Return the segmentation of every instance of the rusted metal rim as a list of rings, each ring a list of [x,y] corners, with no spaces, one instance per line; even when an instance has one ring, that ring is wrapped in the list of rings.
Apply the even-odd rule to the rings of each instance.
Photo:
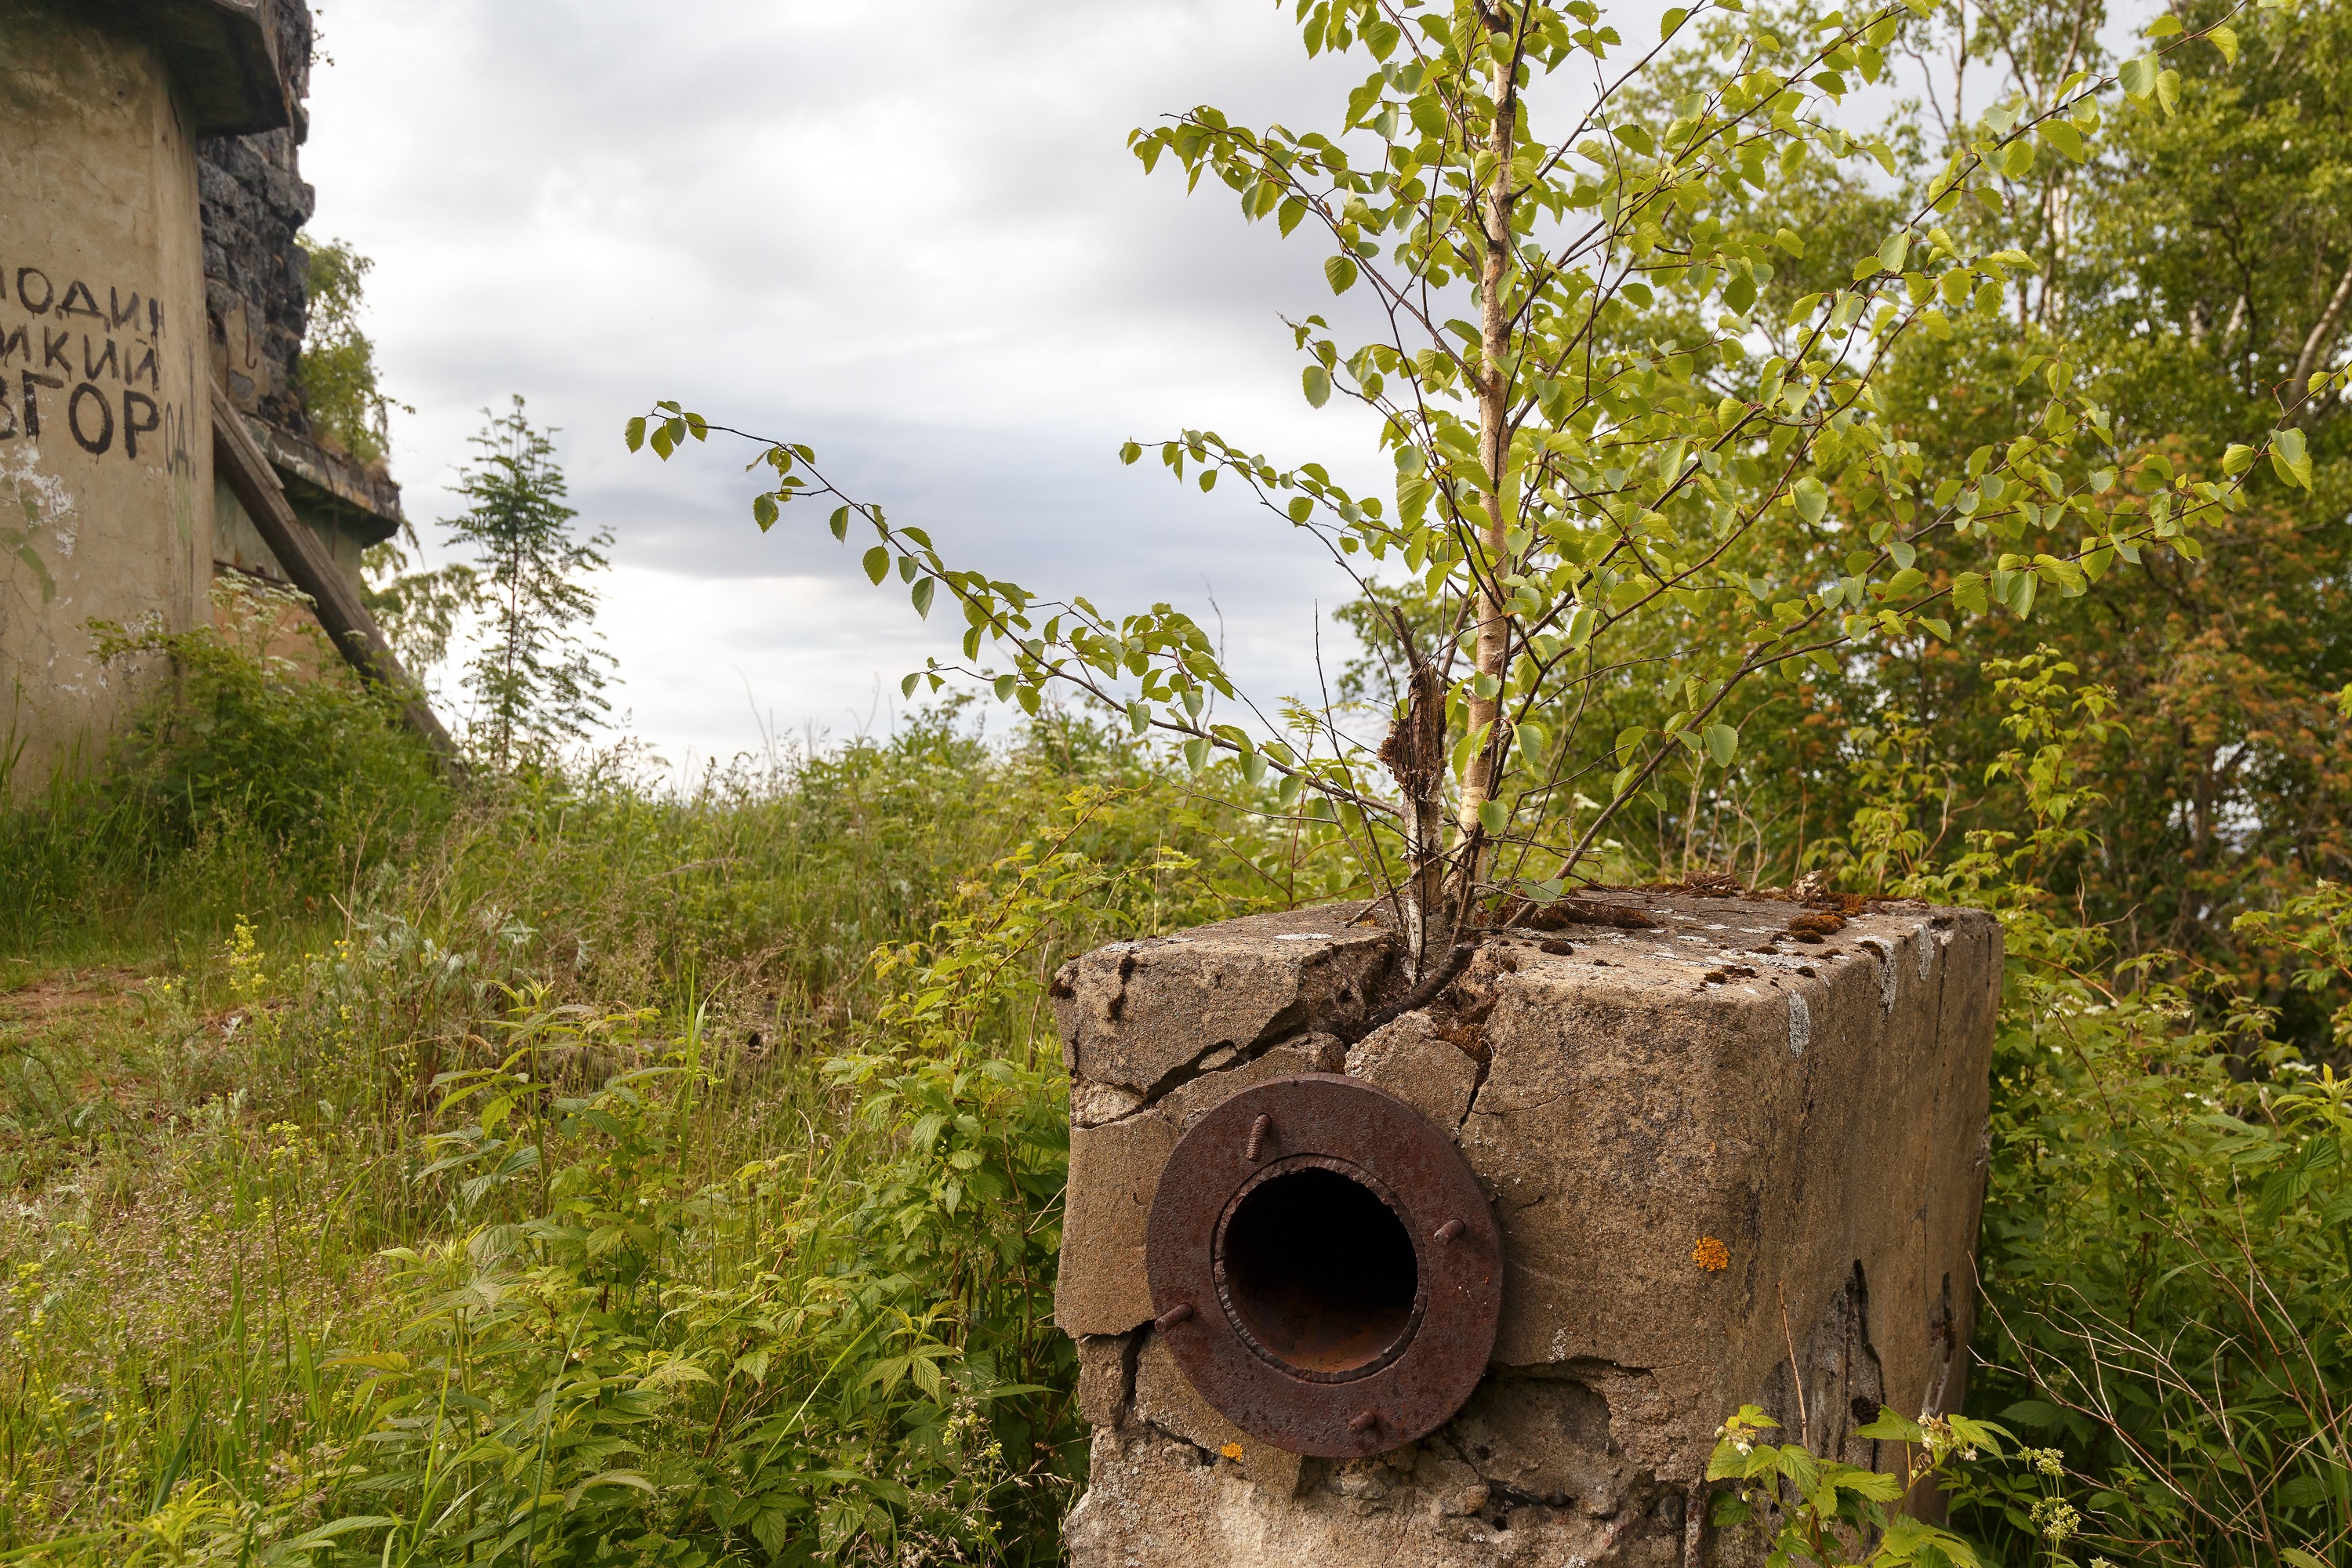
[[[1239,1092],[1218,1106],[1180,1139],[1161,1175],[1148,1226],[1147,1261],[1158,1324],[1180,1368],[1206,1399],[1243,1431],[1287,1451],[1338,1458],[1381,1453],[1433,1431],[1459,1409],[1484,1374],[1499,1316],[1503,1260],[1500,1233],[1474,1176],[1448,1134],[1400,1099],[1354,1079],[1318,1074],[1277,1079]]]
[[[1390,1212],[1402,1217],[1406,1212],[1398,1199],[1380,1180],[1356,1163],[1321,1154],[1297,1154],[1271,1162],[1248,1176],[1227,1205],[1220,1218],[1212,1255],[1218,1298],[1237,1336],[1260,1358],[1291,1376],[1319,1383],[1343,1383],[1371,1375],[1398,1359],[1415,1336],[1427,1310],[1426,1280],[1416,1265],[1412,1306],[1402,1321],[1383,1325],[1392,1335],[1368,1357],[1328,1368],[1307,1364],[1260,1336],[1245,1291],[1229,1274],[1227,1239],[1234,1220],[1265,1184],[1307,1171],[1328,1172],[1369,1192]],[[1409,1234],[1400,1223],[1400,1235]]]

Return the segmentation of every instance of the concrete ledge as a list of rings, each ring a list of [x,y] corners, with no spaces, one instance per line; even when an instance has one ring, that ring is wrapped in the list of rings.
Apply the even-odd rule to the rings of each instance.
[[[254,0],[96,0],[89,7],[104,18],[127,23],[156,44],[168,62],[174,80],[187,98],[194,134],[205,137],[248,134],[287,127],[292,122],[293,108]]]
[[[1378,927],[1351,923],[1362,906],[1337,906],[1226,921],[1169,937],[1111,944],[1066,964],[1052,987],[1066,1063],[1075,1079],[1154,1099],[1222,1049],[1244,1056],[1271,1040],[1312,1027],[1344,1028],[1370,1012],[1369,996],[1391,962],[1389,937]]]

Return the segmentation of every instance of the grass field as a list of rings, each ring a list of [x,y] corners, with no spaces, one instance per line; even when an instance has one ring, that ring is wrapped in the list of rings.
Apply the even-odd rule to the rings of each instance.
[[[435,783],[358,690],[199,647],[187,689],[93,779],[62,780],[0,821],[10,896],[0,927],[0,1266],[7,1274],[0,1391],[0,1560],[100,1562],[1049,1561],[1076,1464],[1067,1347],[1046,1321],[1066,1132],[1043,976],[1073,947],[1239,908],[1192,858],[1224,834],[1141,757],[1082,727],[1042,725],[994,744],[942,713],[880,740],[713,770],[685,786],[650,784],[622,757],[451,789]]]
[[[1052,719],[989,741],[955,708],[917,718],[894,735],[663,780],[622,753],[449,786],[358,688],[210,636],[173,642],[183,679],[94,773],[50,779],[0,814],[0,1563],[1051,1563],[1082,1463],[1071,1347],[1049,1322],[1067,1145],[1066,1084],[1043,991],[1062,956],[1102,941],[1342,892],[1323,826],[1215,803],[1250,797],[1238,775],[1194,781],[1100,730]],[[2054,898],[2015,874],[2040,837],[2002,859],[1965,860],[1916,889],[2002,910],[2011,963],[1998,1039],[1974,1413],[2053,1447],[1973,1470],[1953,1515],[1997,1563],[2059,1561],[2070,1542],[2128,1563],[2343,1563],[2352,1551],[2346,1263],[2352,1254],[2352,1086],[2270,1036],[2271,1016],[2127,967],[2112,974]],[[2326,988],[2352,984],[2352,891],[2328,883],[2247,925]]]

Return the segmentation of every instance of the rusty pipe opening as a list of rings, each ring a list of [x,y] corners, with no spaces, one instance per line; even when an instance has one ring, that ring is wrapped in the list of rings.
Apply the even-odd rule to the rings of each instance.
[[[1245,1433],[1283,1450],[1330,1458],[1360,1457],[1394,1449],[1437,1428],[1460,1410],[1487,1368],[1501,1306],[1502,1238],[1485,1194],[1450,1133],[1393,1094],[1343,1075],[1310,1074],[1273,1079],[1233,1092],[1181,1134],[1160,1171],[1149,1220],[1146,1250],[1155,1334],[1206,1402]]]
[[[1227,1208],[1214,1241],[1214,1268],[1220,1298],[1237,1332],[1255,1351],[1292,1374],[1321,1383],[1365,1376],[1393,1361],[1411,1342],[1426,1305],[1418,1251],[1393,1196],[1368,1173],[1341,1159],[1304,1155],[1281,1162],[1242,1187]]]

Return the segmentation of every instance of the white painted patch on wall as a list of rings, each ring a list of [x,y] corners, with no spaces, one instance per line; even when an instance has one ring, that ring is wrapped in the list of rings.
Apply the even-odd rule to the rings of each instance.
[[[39,452],[37,441],[28,439],[0,447],[0,479],[14,494],[0,498],[0,531],[25,533],[27,542],[46,532],[59,560],[71,559],[78,540],[79,521],[75,500],[58,476],[38,471]]]
[[[1801,1058],[1810,1041],[1810,1008],[1805,997],[1800,991],[1792,990],[1789,994],[1789,1034],[1790,1047],[1793,1057]]]
[[[1923,982],[1929,978],[1936,958],[1938,944],[1934,935],[1927,931],[1921,931],[1914,939],[1916,944],[1916,976]]]
[[[1863,938],[1857,945],[1870,949],[1877,958],[1883,1013],[1891,1013],[1896,1000],[1899,987],[1899,973],[1894,951],[1886,942],[1879,937]]]

